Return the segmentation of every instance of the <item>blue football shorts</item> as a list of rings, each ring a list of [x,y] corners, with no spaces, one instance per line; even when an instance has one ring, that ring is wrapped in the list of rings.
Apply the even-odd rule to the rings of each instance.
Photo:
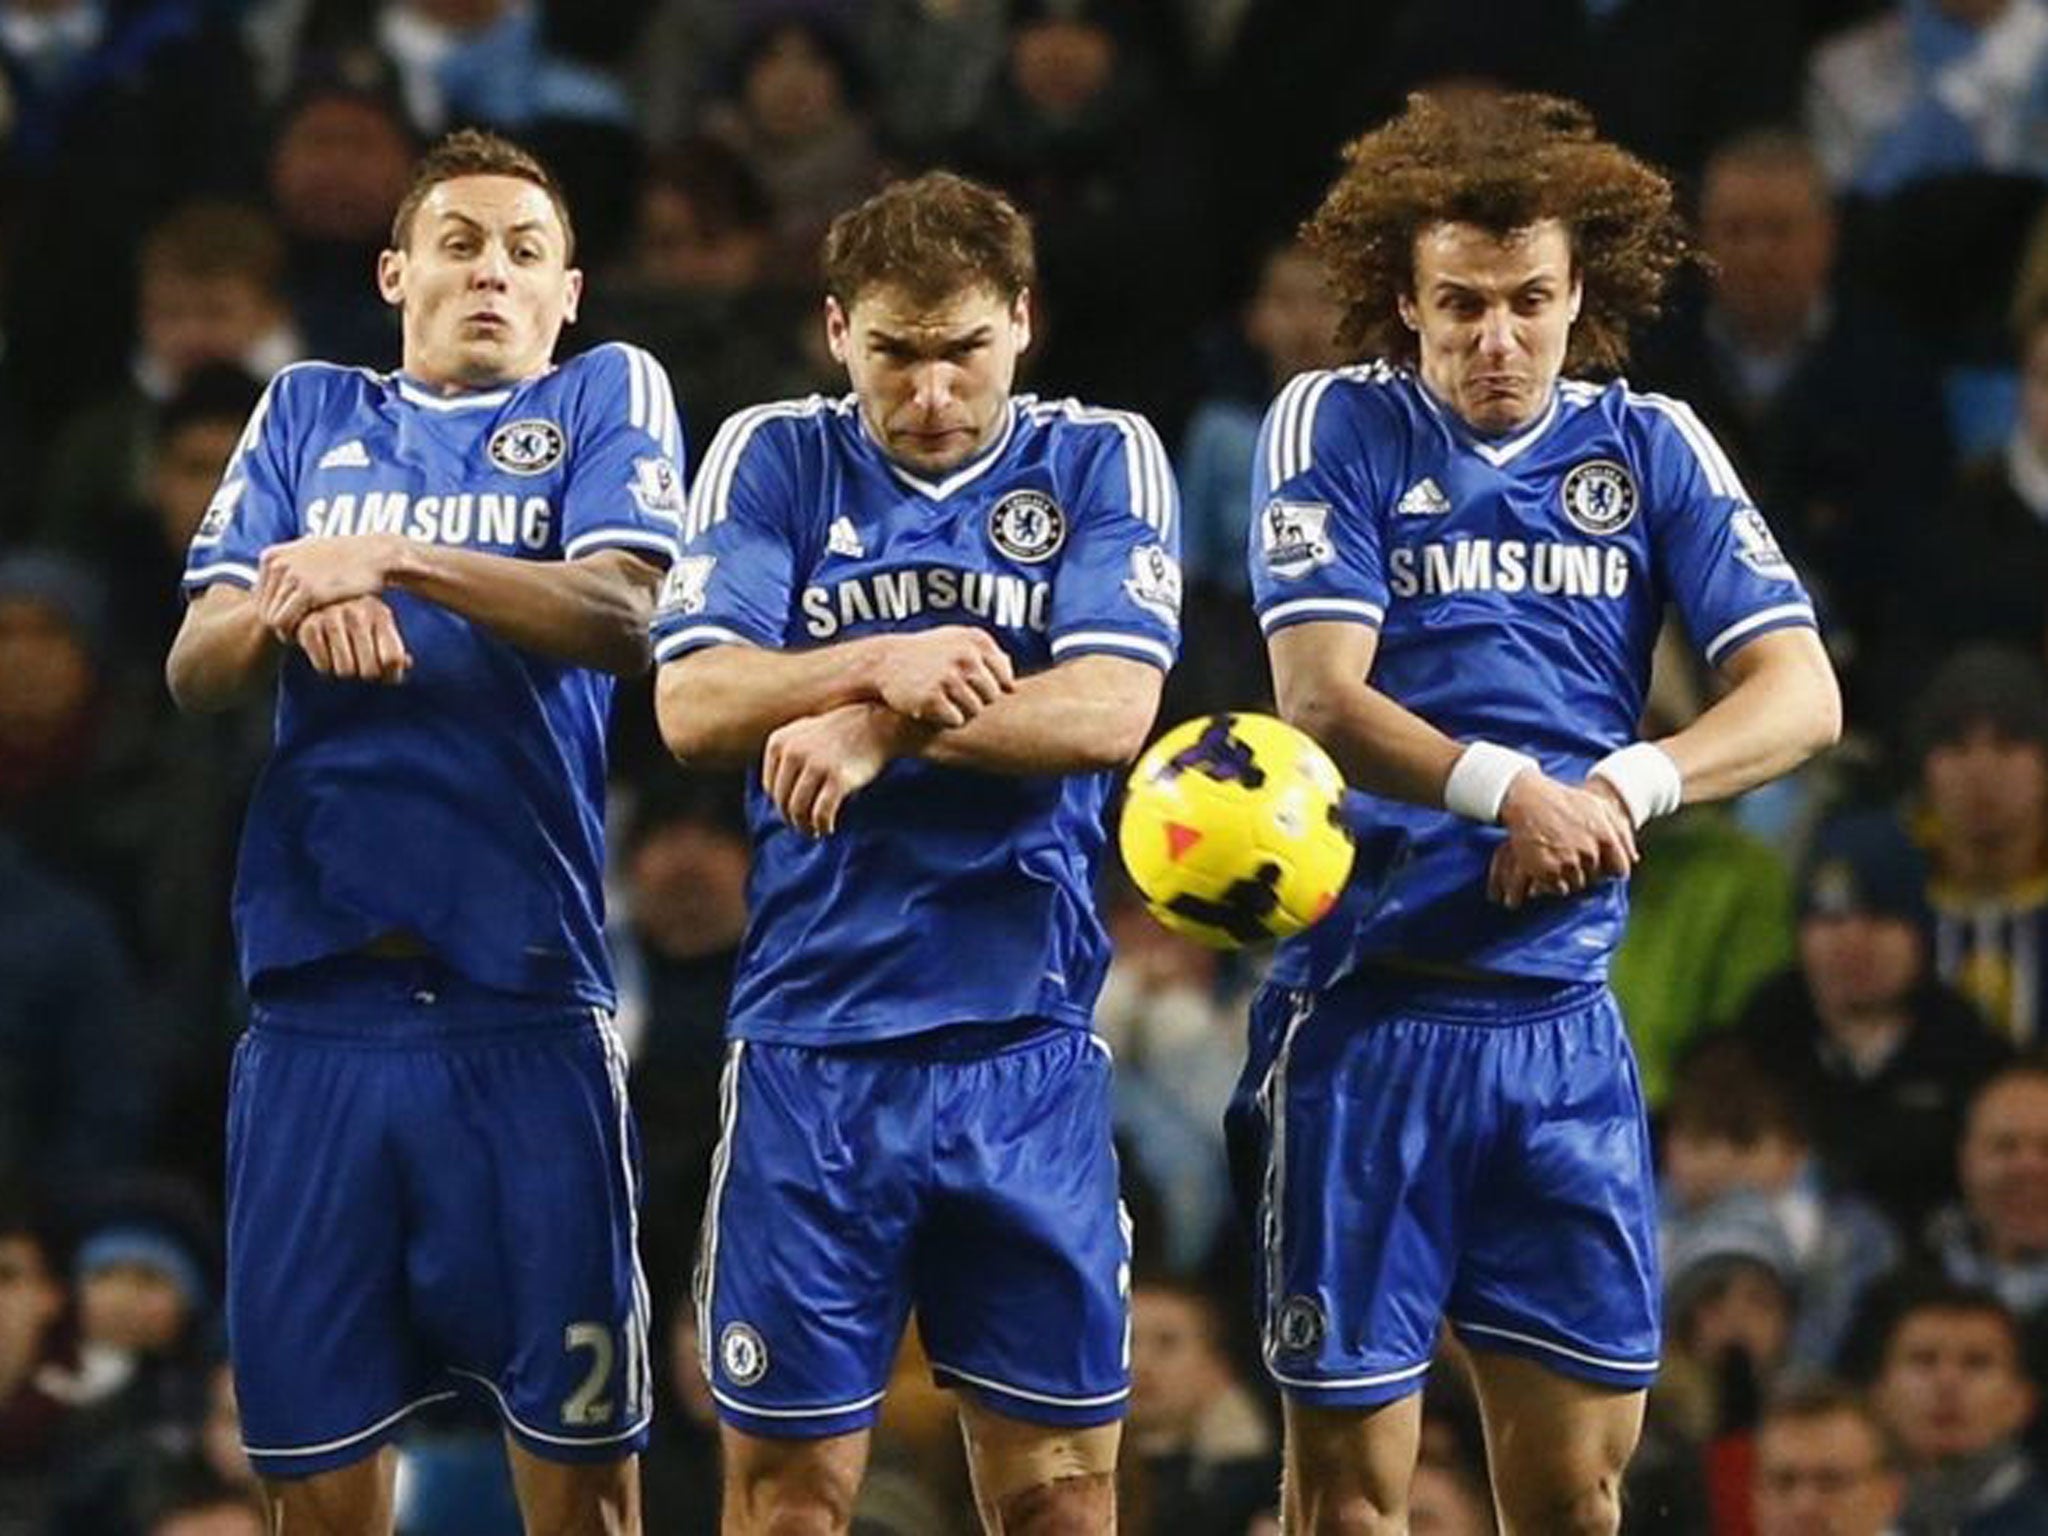
[[[244,1438],[252,1463],[266,1479],[313,1475],[370,1455],[417,1408],[467,1390],[488,1400],[524,1449],[553,1461],[615,1461],[643,1447],[651,1405],[645,1285],[636,1256],[640,1153],[625,1094],[625,1056],[599,1010],[488,993],[429,960],[326,962],[262,993],[234,1058],[228,1125],[228,1325]]]
[[[730,1046],[722,1087],[722,1126],[697,1267],[696,1298],[708,1380],[724,1420],[754,1435],[814,1438],[872,1425],[912,1307],[938,1384],[968,1391],[993,1412],[1035,1424],[1088,1426],[1121,1418],[1129,1388],[1128,1294],[1130,1245],[1111,1137],[1112,1070],[1106,1046],[1084,1029],[1039,1025],[963,1026],[893,1041],[831,1049],[739,1040]]]
[[[1565,1375],[1621,1389],[1647,1388],[1658,1367],[1660,1328],[1652,1158],[1636,1065],[1614,999],[1601,984],[1512,983],[1496,989],[1421,987],[1366,972],[1322,993],[1266,987],[1252,1005],[1250,1055],[1228,1118],[1240,1208],[1256,1218],[1257,1316],[1267,1370],[1286,1394],[1317,1406],[1372,1407],[1421,1389],[1445,1318],[1469,1348],[1517,1353]]]

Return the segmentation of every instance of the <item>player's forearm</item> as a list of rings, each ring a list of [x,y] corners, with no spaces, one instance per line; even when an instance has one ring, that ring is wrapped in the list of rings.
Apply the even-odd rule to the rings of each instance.
[[[855,640],[808,650],[778,651],[741,644],[722,644],[693,651],[660,667],[656,682],[656,715],[665,745],[680,762],[703,767],[748,767],[757,763],[768,737],[780,726],[852,703],[878,701],[875,673],[877,647],[872,640]]]
[[[468,618],[507,643],[550,659],[630,677],[646,671],[650,656],[647,632],[660,575],[652,565],[626,552],[613,550],[565,562],[537,562],[408,541],[386,577],[391,587],[414,594]]]
[[[1804,627],[1777,631],[1759,638],[1736,653],[1725,669],[1734,686],[1689,726],[1658,743],[1678,767],[1685,803],[1715,800],[1739,794],[1790,770],[1839,739],[1842,715],[1839,690],[1830,664],[1815,632]]]
[[[1133,760],[1142,747],[1157,712],[1163,675],[1152,665],[1103,655],[1082,656],[1019,680],[1014,691],[994,701],[965,726],[937,731],[906,722],[904,753],[942,764],[1017,775],[1086,772],[1121,766]]]
[[[165,661],[166,686],[180,709],[192,713],[218,712],[243,701],[270,678],[281,649],[246,592],[226,585],[206,589],[189,607]]]
[[[1351,786],[1381,796],[1432,807],[1443,806],[1446,781],[1463,748],[1459,743],[1367,683],[1340,676],[1282,677],[1277,690],[1280,716],[1316,739],[1337,760]]]

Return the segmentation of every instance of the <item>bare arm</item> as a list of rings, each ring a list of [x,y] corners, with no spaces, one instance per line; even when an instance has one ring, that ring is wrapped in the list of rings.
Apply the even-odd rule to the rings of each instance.
[[[1156,713],[1164,675],[1150,663],[1091,653],[1025,678],[963,726],[947,729],[915,721],[882,705],[858,701],[790,722],[769,735],[763,754],[762,784],[790,826],[817,836],[834,830],[843,802],[875,779],[891,760],[908,756],[991,772],[1030,775],[1082,772],[1118,766],[1136,757]]]
[[[1009,659],[990,635],[971,626],[945,626],[912,634],[879,635],[806,650],[777,651],[735,643],[705,647],[663,664],[656,678],[656,711],[665,744],[678,759],[699,766],[749,766],[758,758],[771,734],[785,725],[855,703],[871,703],[939,727],[963,725],[1015,683]]]
[[[282,635],[291,635],[310,612],[342,601],[391,589],[408,591],[470,619],[511,645],[559,661],[631,676],[645,671],[649,656],[647,629],[660,579],[660,571],[635,553],[606,549],[566,562],[540,562],[426,544],[397,535],[372,534],[337,538],[299,539],[264,550],[256,598],[265,623]]]
[[[1308,623],[1279,630],[1268,642],[1280,714],[1325,745],[1357,788],[1415,804],[1444,807],[1453,772],[1469,749],[1372,686],[1367,679],[1377,650],[1377,630],[1349,623]],[[1498,803],[1498,821],[1507,829],[1522,883],[1512,886],[1491,880],[1490,895],[1515,907],[1530,893],[1570,894],[1605,876],[1626,875],[1638,857],[1632,827],[1624,811],[1605,795],[1558,783],[1532,765],[1515,774]]]
[[[189,603],[166,659],[165,676],[170,693],[181,710],[193,713],[218,712],[243,700],[270,679],[282,646],[263,621],[251,591],[220,581],[201,590]]]
[[[1734,796],[1791,770],[1838,739],[1842,724],[1841,698],[1834,673],[1816,632],[1799,626],[1773,631],[1747,643],[1726,660],[1721,670],[1730,690],[1685,728],[1657,743],[1679,768],[1686,803]]]

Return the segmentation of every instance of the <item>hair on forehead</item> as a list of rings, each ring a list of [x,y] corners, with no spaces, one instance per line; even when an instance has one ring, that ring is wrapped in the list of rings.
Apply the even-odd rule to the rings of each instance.
[[[1569,339],[1566,368],[1614,369],[1625,360],[1630,327],[1655,317],[1670,275],[1691,253],[1667,178],[1624,150],[1598,138],[1590,113],[1572,101],[1538,94],[1459,90],[1410,96],[1404,113],[1347,146],[1343,170],[1302,232],[1322,260],[1346,313],[1338,335],[1343,344],[1409,364],[1417,359],[1417,340],[1399,318],[1399,300],[1414,294],[1416,239],[1431,226],[1461,222],[1503,238],[1554,218],[1565,228],[1574,275],[1584,281],[1583,307]]]
[[[955,174],[939,171],[895,183],[834,219],[824,240],[822,267],[827,292],[846,311],[869,289],[887,287],[899,290],[915,305],[930,308],[975,288],[985,288],[1008,306],[1036,279],[1033,240],[1029,220],[1002,194]]]
[[[412,178],[392,222],[391,248],[405,250],[416,215],[433,189],[447,182],[471,176],[509,177],[527,182],[545,192],[560,223],[563,232],[565,262],[574,260],[575,236],[565,196],[555,177],[535,155],[500,135],[477,129],[460,129],[434,144],[415,166]]]

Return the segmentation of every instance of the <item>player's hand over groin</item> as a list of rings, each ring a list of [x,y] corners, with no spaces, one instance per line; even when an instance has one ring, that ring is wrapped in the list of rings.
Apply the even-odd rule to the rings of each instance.
[[[413,663],[392,610],[380,597],[365,596],[326,606],[308,615],[298,624],[293,638],[315,670],[329,677],[396,684],[404,681]]]
[[[904,717],[946,729],[965,725],[997,698],[1015,688],[1014,672],[1008,655],[988,632],[971,626],[950,625],[910,634],[894,635],[884,638],[874,686],[884,704]]]
[[[382,591],[403,543],[394,535],[374,534],[327,538],[302,538],[271,546],[262,552],[254,596],[263,623],[285,640],[291,641],[300,622],[309,614],[324,607]]]
[[[1611,797],[1558,782],[1532,769],[1517,775],[1502,806],[1501,820],[1510,835],[1493,857],[1488,876],[1488,897],[1513,909],[1535,896],[1573,895],[1602,878],[1627,876],[1638,858],[1633,826]]]
[[[789,827],[810,836],[823,836],[836,830],[840,809],[851,796],[872,782],[895,754],[895,732],[905,729],[899,716],[867,703],[855,703],[792,721],[773,731],[765,743],[762,770],[763,787]]]

